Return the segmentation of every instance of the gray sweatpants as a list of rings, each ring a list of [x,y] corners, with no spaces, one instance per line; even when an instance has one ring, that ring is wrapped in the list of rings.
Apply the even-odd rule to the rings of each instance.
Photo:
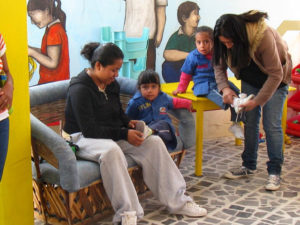
[[[171,158],[162,140],[157,136],[152,135],[145,139],[141,146],[136,147],[123,140],[116,142],[110,139],[100,139],[84,138],[81,133],[71,134],[73,142],[79,146],[80,150],[77,154],[79,157],[99,163],[104,187],[107,194],[110,200],[115,213],[113,220],[114,223],[122,220],[120,214],[126,211],[136,211],[138,218],[142,218],[144,214],[143,210],[139,202],[137,194],[127,170],[127,162],[124,154],[128,155],[134,159],[138,165],[142,167],[144,181],[154,195],[163,205],[167,206],[168,210],[172,213],[183,207],[184,204],[192,199],[184,194],[186,189],[186,184],[184,178]]]

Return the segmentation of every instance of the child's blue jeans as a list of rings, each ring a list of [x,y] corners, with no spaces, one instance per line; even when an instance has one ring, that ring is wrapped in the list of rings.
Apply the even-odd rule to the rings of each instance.
[[[210,83],[210,91],[205,97],[207,98],[225,110],[229,108],[227,107],[230,107],[231,113],[231,121],[242,121],[242,118],[240,117],[236,120],[237,115],[234,109],[229,104],[225,104],[223,101],[223,97],[220,93],[217,88],[217,84],[215,83]],[[228,81],[229,83],[230,88],[238,95],[240,92],[240,91],[232,82]]]
[[[8,118],[1,121],[0,122],[0,182],[2,177],[5,162],[6,158],[8,145],[9,131],[9,120]]]

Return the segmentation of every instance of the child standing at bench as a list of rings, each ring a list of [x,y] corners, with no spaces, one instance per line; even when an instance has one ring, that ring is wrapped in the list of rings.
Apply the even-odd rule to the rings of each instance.
[[[125,155],[129,155],[142,169],[144,181],[157,199],[166,206],[170,213],[198,217],[207,215],[206,209],[199,207],[189,196],[185,195],[186,185],[185,180],[169,154],[163,142],[159,137],[152,135],[144,140],[143,133],[135,129],[137,121],[130,120],[122,109],[120,99],[120,86],[115,79],[122,65],[124,56],[119,47],[111,43],[103,45],[96,43],[90,43],[85,45],[81,53],[90,63],[91,67],[87,68],[71,79],[69,88],[65,113],[66,121],[64,131],[70,135],[74,144],[78,145],[80,149],[77,154],[81,158],[99,163],[99,167],[104,187],[115,213],[112,221],[116,224],[136,224],[137,217],[142,218],[144,214],[135,189],[127,169],[127,163]]]
[[[146,125],[147,134],[156,134],[162,138],[168,149],[174,150],[177,145],[177,141],[174,128],[171,119],[168,115],[168,110],[179,108],[185,108],[191,111],[192,107],[192,102],[186,99],[174,98],[161,91],[160,86],[160,81],[158,73],[152,70],[147,70],[140,73],[137,84],[138,90],[129,102],[126,113],[131,119],[144,121]]]
[[[195,38],[196,49],[189,53],[182,67],[181,72],[180,81],[177,90],[173,91],[174,95],[185,92],[190,82],[193,78],[194,84],[193,91],[195,96],[205,97],[212,101],[225,110],[229,107],[231,111],[231,121],[233,122],[229,130],[231,132],[235,135],[236,138],[243,139],[244,135],[243,129],[238,122],[241,121],[234,109],[231,105],[224,104],[222,96],[218,91],[213,68],[211,62],[212,53],[213,45],[213,30],[209,27],[205,26],[197,27]],[[231,87],[236,93],[238,96],[239,90],[233,83],[229,82]]]

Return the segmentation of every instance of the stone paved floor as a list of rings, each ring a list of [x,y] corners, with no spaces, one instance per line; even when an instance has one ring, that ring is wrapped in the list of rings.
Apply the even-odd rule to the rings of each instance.
[[[185,225],[190,224],[209,225],[233,225],[237,224],[250,225],[300,225],[300,138],[292,138],[292,145],[286,146],[282,177],[282,184],[280,190],[275,192],[269,192],[264,189],[264,185],[267,177],[266,164],[267,159],[265,143],[260,144],[258,163],[258,173],[252,177],[234,181],[223,178],[222,176],[228,169],[240,166],[241,162],[240,156],[242,151],[242,146],[234,146],[234,142],[233,138],[217,138],[219,139],[205,140],[204,146],[203,177],[196,177],[194,174],[194,148],[189,149],[187,154],[181,166],[181,170],[187,183],[187,193],[194,198],[194,200],[208,210],[208,215],[203,218],[192,218],[181,216],[171,215],[153,198],[142,201],[142,205],[145,212],[145,217],[137,223],[142,224],[157,225],[161,224],[168,225]],[[96,225],[106,225],[110,224],[111,216],[97,223]],[[37,220],[35,225],[41,224]]]

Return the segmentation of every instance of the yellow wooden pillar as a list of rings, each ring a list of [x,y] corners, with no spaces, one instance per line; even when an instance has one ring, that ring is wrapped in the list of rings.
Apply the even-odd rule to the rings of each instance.
[[[3,35],[7,46],[6,52],[11,73],[14,78],[14,87],[15,85],[13,104],[13,113],[10,117],[10,138],[7,158],[1,183],[0,184],[0,225],[33,225],[33,209],[31,177],[30,150],[30,131],[29,108],[28,68],[27,45],[27,29],[26,0],[18,0],[14,1],[8,0],[6,1],[1,1],[1,8],[0,31]]]

